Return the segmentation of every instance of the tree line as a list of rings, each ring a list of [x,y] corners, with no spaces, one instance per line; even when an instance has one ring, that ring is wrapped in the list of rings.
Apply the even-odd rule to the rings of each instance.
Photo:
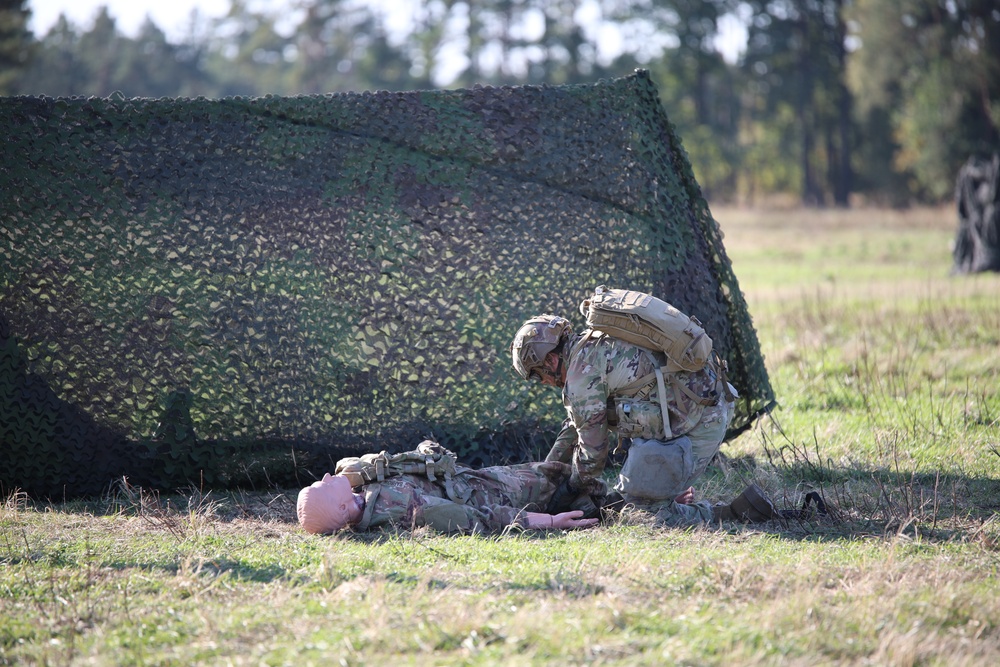
[[[1000,150],[1000,6],[993,0],[475,0],[414,0],[378,3],[362,0],[299,0],[291,13],[264,10],[244,0],[232,0],[227,15],[218,19],[192,19],[186,35],[173,39],[148,18],[134,38],[122,33],[105,7],[88,27],[75,26],[63,16],[43,36],[30,33],[28,0],[0,0],[0,95],[104,96],[117,92],[129,97],[294,95],[367,90],[401,90],[488,85],[587,83],[648,68],[708,198],[715,201],[761,202],[780,197],[811,206],[846,206],[858,200],[891,205],[944,201],[952,196],[956,173],[970,156]],[[746,46],[735,60],[725,58],[717,42],[726,24],[745,27]]]

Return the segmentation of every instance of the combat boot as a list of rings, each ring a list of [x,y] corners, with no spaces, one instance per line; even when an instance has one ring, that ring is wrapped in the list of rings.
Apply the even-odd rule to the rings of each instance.
[[[717,504],[712,506],[712,523],[718,523],[721,521],[735,521],[737,518],[730,504]]]
[[[778,513],[770,500],[756,484],[751,484],[735,499],[728,505],[721,504],[713,506],[712,511],[713,522],[724,521],[767,521],[778,517]]]

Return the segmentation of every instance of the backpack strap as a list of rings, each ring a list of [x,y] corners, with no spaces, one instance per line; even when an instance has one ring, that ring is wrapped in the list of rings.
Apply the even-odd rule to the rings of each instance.
[[[365,508],[360,521],[356,524],[354,528],[359,531],[366,531],[370,525],[373,518],[375,503],[379,495],[382,487],[376,483],[367,485],[364,490],[365,504]]]
[[[664,434],[667,441],[672,440],[674,436],[670,424],[670,414],[666,398],[666,382],[664,378],[664,371],[668,368],[665,366],[661,367],[652,353],[647,350],[643,350],[653,364],[656,378],[658,396],[662,417]],[[670,383],[677,403],[681,404],[680,392],[685,394],[698,405],[704,406],[714,405],[718,400],[714,397],[704,398],[698,395],[677,378],[675,374],[671,374]],[[689,424],[684,425],[689,427],[691,419],[694,415],[688,415]]]
[[[670,425],[669,411],[666,400],[666,384],[663,373],[663,368],[652,351],[640,347],[639,349],[646,355],[653,367],[653,371],[614,391],[609,398],[609,406],[613,405],[613,397],[618,396],[626,397],[634,392],[655,382],[657,389],[659,403],[663,425],[663,429],[666,440],[673,440],[673,435]]]
[[[655,373],[658,393],[658,398],[660,406],[665,438],[668,441],[673,439],[673,434],[670,425],[670,416],[666,400],[666,388],[662,368],[650,352],[643,350],[653,364]]]
[[[737,397],[733,392],[728,381],[727,373],[728,371],[728,364],[717,352],[713,352],[713,360],[721,392],[724,396],[727,402],[733,403]]]
[[[472,488],[467,483],[456,477],[459,473],[456,457],[451,452],[447,452],[436,461],[429,454],[425,459],[425,474],[429,481],[434,482],[443,487],[448,498],[454,502],[466,505],[472,493]]]
[[[634,392],[656,382],[656,376],[655,372],[651,372],[614,391],[614,396],[629,397]]]
[[[467,483],[455,483],[459,481],[449,477],[441,483],[445,490],[447,497],[454,502],[460,504],[467,504],[472,495],[472,487]]]
[[[605,333],[594,329],[586,329],[578,335],[575,339],[568,340],[564,347],[566,360],[573,358],[579,349],[590,339],[594,338],[599,340],[607,336]]]
[[[614,397],[626,397],[655,382],[658,395],[658,400],[663,420],[665,440],[671,440],[674,436],[670,425],[669,412],[666,399],[666,388],[668,383],[663,374],[669,368],[659,363],[654,352],[644,348],[640,348],[652,364],[654,370],[623,387],[617,388],[609,398],[608,407],[609,412],[613,410]],[[698,405],[704,407],[715,405],[718,400],[718,393],[708,397],[699,396],[677,377],[676,373],[670,372],[669,384],[676,402],[680,405],[682,401],[681,394],[685,395]],[[717,377],[716,385],[719,392],[723,393],[728,402],[732,402],[735,398],[730,390],[726,375],[726,363],[715,353],[714,359],[710,362]]]

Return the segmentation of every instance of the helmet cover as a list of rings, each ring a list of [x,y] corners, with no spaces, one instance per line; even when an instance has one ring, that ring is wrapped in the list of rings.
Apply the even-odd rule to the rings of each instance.
[[[537,316],[526,321],[517,332],[510,346],[513,368],[524,379],[531,379],[533,374],[543,366],[545,357],[559,346],[563,339],[572,333],[569,321],[561,317],[547,314]]]

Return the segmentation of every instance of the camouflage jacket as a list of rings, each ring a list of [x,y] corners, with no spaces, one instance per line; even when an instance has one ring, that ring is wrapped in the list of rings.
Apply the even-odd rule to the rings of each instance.
[[[444,487],[424,476],[406,474],[364,486],[365,508],[361,522],[356,526],[356,530],[390,526],[409,528],[428,526],[441,532],[478,533],[499,532],[510,526],[527,528],[526,512],[564,511],[549,506],[559,486],[570,475],[570,466],[556,462],[536,462],[516,465],[488,467],[479,470],[463,469],[451,479],[460,496],[469,498],[463,503],[450,500]]]
[[[650,354],[639,347],[608,336],[586,331],[568,341],[567,367],[563,398],[568,417],[547,458],[551,461],[573,462],[571,484],[577,489],[591,489],[603,472],[609,449],[609,397],[632,397],[651,405],[659,422],[658,435],[643,437],[664,438],[655,381],[635,388],[636,381],[653,372],[654,368]],[[705,407],[696,398],[713,402],[718,398],[718,377],[713,363],[700,371],[666,374],[667,407],[673,436],[678,437],[690,431],[700,420]],[[686,387],[686,393],[678,385]]]

